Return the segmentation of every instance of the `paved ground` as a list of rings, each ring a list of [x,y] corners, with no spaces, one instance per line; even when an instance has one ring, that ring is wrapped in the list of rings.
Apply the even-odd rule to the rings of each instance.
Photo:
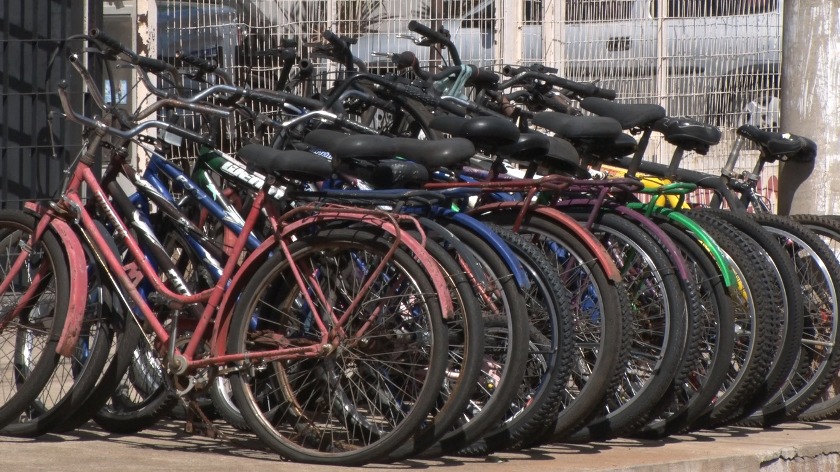
[[[413,460],[396,464],[367,466],[374,470],[445,468],[452,472],[510,472],[630,470],[635,471],[712,471],[716,472],[762,470],[770,472],[781,471],[840,470],[840,421],[808,424],[785,424],[772,429],[728,428],[675,437],[660,441],[616,440],[601,443],[552,445],[523,453],[504,453],[485,458],[448,457],[434,460]],[[69,435],[50,435],[37,439],[0,438],[0,470],[41,470],[86,471],[106,470],[135,471],[139,470],[216,471],[284,470],[303,471],[348,470],[318,466],[281,463],[276,456],[259,448],[259,443],[249,436],[234,433],[225,439],[213,439],[184,433],[183,423],[171,422],[137,435],[113,435],[89,426]]]

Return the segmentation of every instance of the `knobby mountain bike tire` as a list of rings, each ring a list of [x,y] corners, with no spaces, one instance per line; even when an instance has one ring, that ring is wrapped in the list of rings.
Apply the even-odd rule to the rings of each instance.
[[[741,410],[745,412],[754,411],[762,406],[781,389],[794,367],[798,356],[804,321],[804,304],[803,289],[797,276],[790,256],[779,242],[758,223],[738,212],[706,208],[695,208],[689,215],[706,214],[729,223],[761,247],[771,262],[774,285],[774,293],[781,295],[781,303],[783,303],[783,312],[781,336],[777,340],[777,351],[771,363],[771,368],[752,401],[742,405]]]
[[[687,264],[696,286],[700,305],[701,334],[696,341],[698,345],[694,350],[687,344],[684,357],[690,364],[690,372],[682,382],[675,382],[671,403],[638,432],[638,436],[658,438],[686,431],[708,408],[726,377],[729,368],[734,346],[734,336],[732,306],[719,268],[700,242],[681,228],[669,223],[659,225],[676,244]]]
[[[808,409],[801,413],[798,418],[803,421],[818,421],[828,419],[834,419],[840,416],[840,376],[835,376],[822,394]],[[835,255],[840,257],[840,218],[830,215],[793,215],[792,218],[799,223],[804,225],[819,236],[828,246]]]
[[[768,401],[760,410],[745,420],[749,424],[758,423],[768,425],[792,419],[813,404],[823,393],[836,376],[840,365],[840,351],[836,348],[838,339],[840,300],[840,268],[835,255],[817,234],[788,218],[775,215],[761,213],[749,215],[778,239],[791,254],[797,273],[800,277],[805,297],[806,314],[798,362],[779,393]]]
[[[690,325],[689,321],[699,319],[696,315],[699,310],[696,290],[691,281],[681,281],[669,258],[654,239],[631,222],[613,213],[603,212],[597,215],[590,229],[612,255],[624,278],[634,315],[633,343],[621,388],[608,398],[601,415],[571,437],[575,442],[614,437],[642,426],[669,403],[666,398],[676,378],[681,379],[687,374],[688,368],[683,361],[683,352],[688,341],[698,334],[699,326]],[[582,223],[587,221],[590,212],[578,212],[565,208],[568,214]]]
[[[754,399],[768,373],[777,348],[777,340],[781,338],[781,318],[786,315],[782,311],[781,294],[773,291],[774,284],[771,274],[773,270],[766,256],[756,243],[728,223],[707,215],[691,215],[713,238],[727,256],[736,278],[736,286],[729,293],[733,308],[735,345],[728,375],[709,410],[695,422],[695,427],[715,426],[734,421],[733,415],[740,414],[742,405]]]

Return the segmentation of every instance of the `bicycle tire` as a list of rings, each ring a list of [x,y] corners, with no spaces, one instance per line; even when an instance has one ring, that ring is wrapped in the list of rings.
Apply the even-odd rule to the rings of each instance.
[[[575,442],[614,437],[642,426],[669,403],[666,397],[673,386],[675,379],[682,379],[689,369],[683,361],[683,353],[691,336],[695,336],[698,330],[689,325],[689,311],[698,311],[695,289],[688,280],[684,286],[667,255],[656,241],[637,226],[613,213],[601,212],[596,217],[590,229],[608,250],[625,277],[625,284],[631,294],[630,302],[634,309],[634,331],[630,357],[620,389],[610,396],[601,415],[571,437]],[[584,224],[589,217],[589,212],[578,212],[566,207],[565,212]],[[696,319],[693,312],[690,319]]]
[[[624,367],[630,349],[632,320],[627,296],[623,286],[610,281],[596,261],[595,255],[574,235],[551,220],[537,214],[526,214],[516,231],[538,247],[556,268],[571,294],[575,328],[574,334],[577,354],[573,371],[561,394],[562,408],[545,428],[533,437],[538,441],[563,441],[573,432],[587,423],[603,407],[606,396],[617,388],[623,375]],[[512,226],[518,217],[516,213],[496,211],[482,214],[481,219],[505,226]]]
[[[431,414],[433,418],[423,424],[421,429],[410,441],[388,455],[388,460],[399,460],[419,454],[442,438],[467,407],[481,372],[484,349],[485,326],[480,303],[465,270],[454,257],[444,246],[445,242],[432,231],[426,232],[427,240],[426,249],[438,263],[446,276],[454,309],[453,315],[445,321],[449,338],[449,353],[446,376],[439,397]]]
[[[433,287],[424,268],[408,253],[398,248],[388,263],[387,277],[366,292],[378,310],[385,289],[392,295],[386,302],[397,312],[380,311],[374,324],[368,323],[371,312],[354,313],[342,327],[347,337],[327,354],[316,357],[267,362],[254,358],[250,366],[241,365],[230,377],[234,397],[251,429],[268,447],[285,458],[298,462],[338,465],[362,465],[382,458],[412,436],[431,410],[440,391],[447,363],[447,342],[446,330]],[[312,331],[306,325],[309,306],[305,303],[296,304],[299,286],[286,280],[289,262],[282,253],[269,257],[246,286],[234,311],[227,351],[232,354],[250,352],[249,346],[276,348],[271,332],[283,339],[296,339],[303,344]],[[356,296],[366,268],[388,252],[391,244],[383,236],[360,230],[322,230],[315,235],[299,239],[288,246],[293,260],[314,270],[318,266],[318,283],[326,283],[319,290],[333,298],[331,309],[339,310],[346,291],[350,290],[350,299]],[[371,329],[357,340],[351,333],[358,328]],[[371,257],[359,265],[352,260],[356,257]],[[397,278],[400,282],[400,293],[394,292]],[[269,310],[277,305],[288,311]],[[347,256],[343,263],[335,255]],[[397,350],[387,351],[391,343]]]
[[[774,276],[774,294],[778,293],[782,296],[783,312],[781,337],[778,341],[776,354],[771,363],[771,368],[753,401],[742,405],[741,409],[747,412],[754,411],[761,407],[782,387],[797,361],[802,336],[804,307],[803,291],[790,257],[776,239],[759,224],[739,213],[730,211],[706,208],[692,209],[690,215],[695,215],[699,212],[726,221],[758,244],[771,260],[773,271],[768,273]]]
[[[827,388],[816,402],[798,416],[798,420],[811,422],[837,418],[840,414],[840,376],[835,376]],[[794,220],[806,226],[824,240],[834,254],[840,256],[840,218],[833,215],[791,215]]]
[[[750,216],[780,240],[794,257],[794,264],[800,277],[809,276],[802,279],[802,286],[806,293],[806,313],[799,362],[778,394],[769,400],[761,410],[745,420],[749,424],[769,425],[795,418],[817,400],[836,376],[840,367],[840,350],[836,349],[840,327],[838,316],[840,308],[840,266],[835,255],[819,237],[810,230],[788,218],[775,215],[759,213]]]
[[[694,427],[716,426],[732,422],[738,418],[732,415],[741,415],[741,407],[754,399],[770,369],[770,363],[775,355],[776,345],[764,340],[780,338],[782,313],[778,312],[781,305],[776,299],[782,295],[773,291],[772,269],[764,253],[758,245],[730,224],[706,214],[698,214],[691,217],[710,234],[727,256],[737,279],[737,288],[729,292],[733,308],[735,335],[735,347],[730,372],[709,410],[695,422]]]
[[[500,450],[515,450],[523,448],[526,442],[532,447],[536,432],[544,430],[545,424],[555,417],[561,405],[562,390],[571,374],[574,342],[570,295],[559,274],[538,248],[510,230],[494,225],[489,226],[504,239],[516,254],[531,283],[525,295],[529,320],[529,355],[522,387],[512,401],[503,422],[460,453],[467,455],[481,455]]]
[[[483,317],[502,316],[507,320],[508,328],[485,334],[485,346],[482,369],[468,409],[464,411],[461,419],[436,443],[423,451],[422,456],[435,456],[457,453],[483,437],[487,431],[496,426],[509,407],[509,402],[519,389],[525,373],[528,352],[520,347],[528,344],[528,318],[525,300],[510,271],[493,247],[471,231],[456,223],[440,221],[442,225],[470,249],[486,273],[489,286],[481,290],[494,296],[492,300],[486,300],[484,295],[480,296]]]
[[[56,349],[69,307],[70,272],[63,247],[58,238],[51,230],[45,231],[39,242],[28,245],[29,236],[35,231],[39,217],[26,211],[0,210],[0,266],[4,281],[9,277],[14,277],[8,290],[3,296],[0,308],[0,317],[6,318],[10,309],[19,307],[18,298],[24,296],[37,272],[43,271],[43,276],[31,302],[27,303],[21,313],[2,327],[0,342],[4,346],[0,364],[0,426],[5,426],[17,419],[19,414],[27,408],[40,393],[49,380],[57,365],[60,357]],[[26,364],[32,368],[22,376],[24,367],[14,355],[20,342],[31,342],[33,361]],[[29,256],[17,274],[9,270],[19,254],[19,250],[24,247],[29,250]]]
[[[702,311],[700,313],[702,334],[697,341],[700,346],[692,351],[687,344],[685,358],[691,365],[691,371],[683,383],[676,382],[672,401],[662,412],[639,431],[638,436],[659,438],[669,435],[685,432],[708,408],[725,379],[730,363],[734,346],[734,336],[732,308],[718,267],[697,239],[689,235],[681,228],[667,222],[659,225],[676,244],[687,263],[695,281]]]
[[[112,292],[105,285],[104,277],[96,263],[90,248],[85,247],[88,263],[88,296],[80,336],[72,356],[61,358],[47,383],[36,398],[20,416],[17,420],[0,429],[1,435],[20,437],[36,437],[54,431],[65,420],[83,407],[96,385],[109,359],[115,336],[114,324],[120,322],[112,316],[113,304]],[[27,359],[29,355],[17,355],[19,359]],[[104,227],[100,225],[100,231],[104,231]]]

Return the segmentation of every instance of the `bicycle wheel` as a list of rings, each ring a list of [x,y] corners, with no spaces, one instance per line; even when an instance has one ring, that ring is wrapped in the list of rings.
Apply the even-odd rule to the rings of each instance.
[[[699,347],[692,350],[687,345],[684,357],[691,367],[684,381],[676,384],[672,401],[665,410],[638,432],[641,437],[658,437],[683,432],[707,410],[727,375],[734,347],[733,310],[718,267],[699,241],[671,223],[662,223],[661,227],[676,244],[687,263],[696,285],[700,306],[701,334],[698,339]]]
[[[454,222],[440,222],[470,250],[480,266],[484,282],[473,281],[484,318],[499,317],[507,321],[507,329],[485,330],[484,347],[479,378],[475,385],[467,407],[455,423],[438,442],[423,452],[424,457],[456,453],[483,437],[492,428],[498,425],[510,406],[510,401],[518,392],[525,374],[527,351],[521,347],[528,343],[528,318],[526,302],[510,270],[501,259],[496,249],[469,230]]]
[[[793,215],[792,218],[799,223],[804,225],[820,237],[828,246],[836,257],[840,257],[840,218],[832,216],[810,215]],[[840,413],[840,376],[835,376],[820,398],[806,410],[800,414],[798,418],[803,421],[817,421],[837,418]]]
[[[803,289],[797,276],[790,256],[774,237],[756,222],[740,213],[716,209],[699,208],[691,210],[690,215],[707,214],[714,218],[725,221],[736,228],[745,236],[757,243],[769,259],[774,288],[773,293],[780,295],[781,311],[784,315],[781,319],[781,335],[776,341],[776,354],[771,362],[771,368],[752,401],[742,405],[740,409],[746,412],[754,411],[762,406],[781,389],[794,366],[796,362],[802,337],[804,306]]]
[[[527,442],[529,446],[535,443],[535,432],[544,430],[545,424],[555,417],[561,405],[561,393],[571,373],[572,361],[574,355],[573,324],[569,293],[559,274],[538,248],[510,230],[492,224],[491,226],[513,250],[528,275],[530,286],[525,292],[530,327],[529,332],[529,353],[525,376],[518,392],[510,402],[510,406],[501,424],[485,434],[484,438],[467,447],[462,453],[469,455],[483,455],[491,451],[519,449]]]
[[[549,427],[533,436],[541,441],[548,437],[555,441],[563,441],[572,432],[587,422],[603,408],[606,395],[618,388],[624,373],[624,366],[630,351],[632,321],[627,294],[622,285],[611,282],[596,261],[595,255],[574,235],[563,229],[553,221],[536,214],[528,214],[521,222],[518,232],[542,251],[558,273],[571,295],[576,355],[572,372],[561,393],[561,408]],[[505,226],[511,226],[518,216],[511,212],[491,212],[482,214],[481,218]]]
[[[361,465],[384,457],[416,432],[439,396],[447,362],[447,334],[432,285],[423,268],[411,256],[398,248],[386,262],[385,270],[369,281],[370,268],[376,267],[391,248],[387,238],[359,230],[325,230],[290,244],[291,257],[310,285],[306,292],[301,292],[289,261],[280,253],[267,260],[245,288],[233,315],[228,343],[229,354],[249,354],[249,362],[242,362],[230,378],[234,397],[250,427],[263,442],[282,457],[295,461],[339,465]],[[317,355],[273,361],[258,353],[283,347],[315,345],[321,339],[312,317],[322,315],[311,312],[306,299],[311,291],[318,294],[315,308],[349,318],[339,327],[344,334]],[[364,298],[354,312],[342,313],[358,295]],[[360,291],[366,282],[370,282],[366,293]],[[323,321],[332,326],[330,317]]]
[[[770,369],[770,363],[774,357],[781,334],[781,318],[785,315],[781,311],[781,294],[773,290],[772,268],[765,254],[753,241],[748,239],[737,229],[725,222],[707,215],[699,214],[691,217],[710,234],[724,252],[736,277],[736,288],[729,291],[734,317],[735,345],[728,375],[709,410],[695,422],[695,427],[720,425],[734,420],[733,415],[741,415],[741,407],[755,398]]]
[[[658,244],[636,226],[617,215],[610,213],[600,213],[590,229],[608,250],[621,271],[630,297],[634,320],[631,353],[620,388],[609,397],[601,415],[571,438],[576,441],[615,436],[645,424],[650,417],[664,407],[661,403],[682,367],[682,355],[690,333],[687,300],[697,301],[693,286],[681,286],[671,263]],[[587,212],[578,213],[565,209],[568,214],[579,221],[585,222],[589,216]]]
[[[55,350],[69,308],[69,268],[59,239],[48,229],[37,243],[30,240],[38,222],[37,216],[24,211],[0,210],[0,283],[8,284],[6,291],[0,295],[0,386],[0,427],[9,424],[31,405],[47,383],[59,362],[60,356]],[[19,260],[24,263],[16,265]]]
[[[463,413],[468,406],[483,366],[485,332],[481,306],[470,280],[475,274],[468,274],[471,268],[467,267],[462,268],[456,258],[458,254],[450,254],[445,247],[446,241],[436,236],[436,231],[446,231],[441,228],[427,229],[426,234],[428,238],[426,248],[446,275],[454,308],[453,316],[445,321],[449,338],[449,354],[445,378],[437,401],[430,414],[434,417],[423,424],[421,429],[410,441],[388,455],[389,460],[400,460],[420,453],[442,438]]]
[[[114,324],[119,321],[112,316],[113,299],[112,293],[104,284],[103,275],[96,265],[94,257],[90,249],[86,247],[88,266],[88,294],[85,312],[81,327],[81,334],[72,356],[61,358],[47,383],[35,399],[20,416],[17,421],[11,423],[2,429],[0,433],[7,436],[34,437],[51,432],[69,417],[84,406],[86,400],[96,385],[109,358],[114,339]],[[18,343],[15,356],[23,364],[28,364],[31,358],[32,343]],[[20,372],[30,371],[32,366],[26,365]]]
[[[840,368],[840,350],[836,349],[838,333],[838,297],[840,293],[840,267],[834,254],[818,236],[804,227],[787,218],[768,214],[753,214],[753,218],[778,239],[780,244],[790,253],[805,294],[805,319],[799,358],[797,365],[778,394],[768,401],[762,409],[747,420],[751,423],[772,424],[794,418],[817,400],[829,386]]]

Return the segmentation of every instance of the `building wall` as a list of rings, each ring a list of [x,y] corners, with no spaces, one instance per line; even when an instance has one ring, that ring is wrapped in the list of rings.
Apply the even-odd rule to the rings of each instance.
[[[64,54],[54,55],[59,42],[71,34],[83,31],[86,2],[69,0],[4,0],[0,5],[0,96],[0,208],[17,208],[27,199],[47,197],[59,188],[62,171],[79,149],[81,140],[79,128],[65,124],[60,115],[49,119],[51,112],[60,112],[61,108],[55,90],[65,71]],[[70,86],[77,101],[81,98],[75,83]]]

